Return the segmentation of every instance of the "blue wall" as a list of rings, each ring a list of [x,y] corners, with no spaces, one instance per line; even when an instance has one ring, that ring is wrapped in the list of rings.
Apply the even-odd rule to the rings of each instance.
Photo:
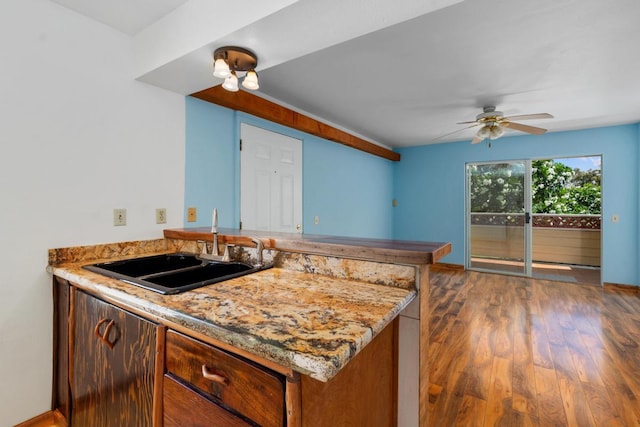
[[[602,155],[603,211],[602,235],[603,239],[602,277],[605,282],[638,285],[640,276],[639,230],[640,206],[639,194],[640,182],[640,124],[566,132],[552,133],[540,136],[527,135],[506,137],[493,141],[491,149],[482,143],[475,145],[465,142],[430,145],[399,149],[403,160],[395,165],[395,196],[399,203],[394,215],[394,238],[401,239],[452,242],[453,252],[442,261],[457,264],[464,264],[465,230],[465,166],[466,162]],[[619,214],[619,223],[611,223],[611,214]]]
[[[303,228],[305,234],[318,234],[381,238],[393,238],[393,209],[391,205],[393,194],[393,162],[240,112],[236,112],[198,99],[186,97],[186,163],[185,208],[193,206],[198,208],[198,222],[185,222],[186,227],[211,226],[211,209],[217,206],[219,213],[219,226],[224,227],[236,227],[240,220],[239,205],[239,129],[242,122],[283,134],[303,141]],[[314,224],[314,216],[319,216],[319,224]]]
[[[640,147],[639,148],[638,159],[636,163],[637,167],[637,185],[638,203],[637,207],[638,211],[637,215],[638,227],[637,233],[638,235],[636,259],[637,271],[637,278],[635,283],[640,287]],[[636,131],[637,136],[638,146],[640,146],[640,123],[636,124]]]
[[[413,240],[452,242],[453,252],[442,261],[464,265],[465,227],[465,164],[469,162],[601,155],[603,182],[603,244],[602,277],[604,282],[640,285],[640,124],[553,133],[540,136],[512,136],[493,141],[491,149],[484,144],[472,145],[466,142],[429,145],[399,149],[403,160],[394,163],[323,139],[187,96],[186,103],[186,174],[185,207],[198,207],[198,221],[194,223],[185,222],[185,226],[209,226],[211,222],[211,208],[218,207],[221,227],[237,227],[239,220],[239,125],[244,122],[303,140],[303,225],[305,233]],[[619,215],[619,223],[610,222],[611,214]],[[398,199],[398,206],[392,209],[391,200]],[[320,217],[320,224],[314,225],[314,216]]]
[[[304,174],[303,205],[305,233],[381,238],[391,239],[393,235],[392,206],[393,184],[393,162],[354,149],[315,137],[309,137],[304,139]],[[316,214],[320,220],[318,225],[313,224]]]
[[[211,226],[213,207],[219,208],[219,227],[237,227],[238,222],[236,205],[240,204],[235,176],[236,169],[234,165],[239,161],[239,149],[234,112],[194,98],[186,97],[186,126],[185,208],[184,217],[186,221],[188,207],[197,207],[197,222],[184,222],[186,227]]]

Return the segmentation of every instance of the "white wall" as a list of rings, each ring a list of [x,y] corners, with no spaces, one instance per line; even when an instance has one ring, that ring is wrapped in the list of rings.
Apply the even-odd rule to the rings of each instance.
[[[46,0],[3,0],[0,8],[0,292],[0,427],[10,426],[48,410],[51,402],[52,352],[52,316],[51,277],[45,272],[47,248],[162,237],[162,228],[179,227],[183,224],[184,174],[184,97],[133,80],[132,42],[128,37]],[[127,208],[128,226],[112,227],[112,209]],[[168,208],[168,224],[155,225],[156,207]]]

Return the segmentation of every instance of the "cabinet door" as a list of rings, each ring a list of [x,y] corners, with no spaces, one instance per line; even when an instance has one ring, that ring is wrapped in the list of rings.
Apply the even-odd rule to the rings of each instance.
[[[152,323],[131,314],[76,289],[72,298],[71,341],[71,368],[69,372],[72,398],[72,426],[86,427],[128,426],[135,427],[152,426],[155,351],[156,345],[156,326]]]

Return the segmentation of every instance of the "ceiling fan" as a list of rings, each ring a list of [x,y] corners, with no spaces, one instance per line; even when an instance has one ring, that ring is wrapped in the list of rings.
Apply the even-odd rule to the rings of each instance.
[[[482,113],[477,115],[475,120],[471,121],[460,122],[456,124],[472,124],[465,129],[480,126],[471,143],[476,144],[488,138],[492,140],[496,139],[502,136],[506,128],[512,129],[532,134],[539,135],[545,133],[547,130],[543,128],[517,123],[511,120],[521,120],[544,119],[553,118],[552,114],[546,113],[529,114],[510,116],[504,116],[502,112],[496,110],[496,106],[485,106]]]

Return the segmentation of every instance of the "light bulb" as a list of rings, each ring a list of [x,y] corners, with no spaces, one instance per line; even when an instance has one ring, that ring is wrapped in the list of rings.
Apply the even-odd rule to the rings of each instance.
[[[214,70],[213,74],[215,77],[222,78],[226,78],[231,74],[229,66],[226,61],[222,58],[219,58],[215,60],[214,65]]]
[[[231,71],[231,74],[227,77],[222,85],[223,88],[229,91],[234,92],[238,91],[239,90],[238,85],[238,79],[234,71]]]
[[[251,90],[257,90],[259,87],[258,80],[258,76],[254,69],[250,69],[247,73],[242,83],[243,87],[244,87]]]
[[[480,129],[479,129],[476,135],[477,137],[481,139],[485,139],[490,136],[490,129],[488,126],[484,126]]]
[[[495,126],[491,126],[489,134],[490,139],[494,140],[501,137],[504,133],[504,129],[503,127],[498,125],[493,125]]]

